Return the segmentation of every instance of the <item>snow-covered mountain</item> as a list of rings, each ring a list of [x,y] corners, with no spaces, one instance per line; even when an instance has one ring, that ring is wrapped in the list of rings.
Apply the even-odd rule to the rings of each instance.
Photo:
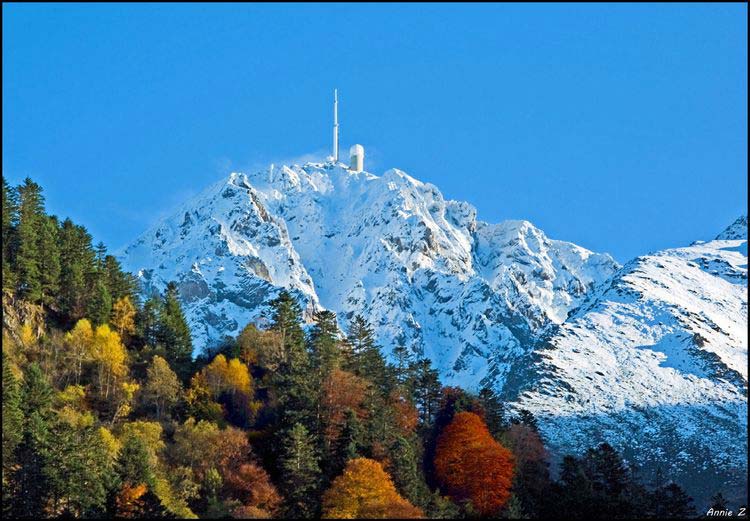
[[[641,256],[626,264],[562,324],[555,326],[543,343],[511,372],[519,376],[505,391],[516,398],[516,405],[535,412],[544,434],[559,454],[579,451],[594,439],[609,440],[648,473],[658,468],[687,486],[696,497],[705,498],[718,490],[732,491],[747,501],[747,390],[748,368],[747,217],[742,217],[711,241]]]
[[[595,286],[608,278],[619,267],[609,255],[596,254],[572,244],[548,239],[542,232],[523,220],[490,225],[476,220],[476,210],[467,203],[445,200],[435,186],[423,183],[396,169],[379,177],[363,172],[354,174],[341,165],[309,163],[301,166],[281,166],[247,175],[235,173],[203,192],[143,235],[120,255],[125,267],[138,274],[147,290],[162,290],[169,280],[177,281],[198,350],[238,332],[250,321],[262,322],[268,301],[283,287],[292,290],[310,315],[318,307],[337,311],[343,329],[353,313],[362,313],[376,326],[386,350],[400,343],[431,359],[451,383],[474,385],[502,377],[510,361],[529,347],[529,339],[549,323],[561,323]]]
[[[445,200],[437,188],[394,169],[379,177],[365,172],[351,173],[343,164],[309,163],[303,165],[277,166],[250,174],[232,174],[178,209],[120,253],[124,267],[138,274],[146,291],[162,290],[169,280],[177,281],[198,351],[240,331],[248,322],[264,323],[269,302],[282,287],[291,290],[310,317],[320,307],[337,312],[343,330],[353,313],[362,313],[374,325],[386,355],[398,344],[431,359],[445,383],[475,389],[489,383],[515,406],[533,411],[554,453],[577,452],[605,440],[624,450],[628,458],[649,469],[666,462],[688,483],[718,489],[721,476],[741,485],[746,459],[747,425],[747,218],[740,219],[712,241],[642,256],[621,267],[608,255],[594,253],[576,245],[550,239],[527,221],[481,222],[469,203]],[[692,487],[699,498],[706,491]]]

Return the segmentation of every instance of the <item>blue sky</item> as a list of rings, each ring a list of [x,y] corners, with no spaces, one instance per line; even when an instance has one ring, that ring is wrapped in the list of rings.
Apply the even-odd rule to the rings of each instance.
[[[367,148],[367,169],[379,174],[393,166],[438,186],[446,197],[475,204],[481,220],[528,219],[554,238],[572,241],[625,261],[641,253],[712,237],[747,209],[747,5],[338,5],[3,5],[3,10],[3,172],[14,185],[28,174],[44,186],[50,211],[82,223],[114,249],[130,241],[161,215],[230,171],[310,154],[322,156],[330,148],[330,91],[339,87],[342,150],[357,141]]]

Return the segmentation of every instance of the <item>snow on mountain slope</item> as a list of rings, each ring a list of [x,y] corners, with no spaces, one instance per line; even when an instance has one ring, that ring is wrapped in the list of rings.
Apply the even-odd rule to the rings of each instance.
[[[652,473],[658,466],[700,498],[705,498],[720,488],[747,495],[747,302],[747,217],[741,218],[712,241],[638,257],[624,266],[561,325],[555,326],[544,344],[526,359],[534,362],[519,372],[529,377],[505,392],[518,396],[516,407],[529,409],[538,417],[543,432],[558,454],[575,452],[605,439],[625,452],[627,457]]]
[[[492,225],[476,220],[476,210],[468,203],[446,200],[435,186],[423,183],[396,169],[390,170],[380,177],[364,172],[352,173],[342,165],[310,163],[300,166],[275,166],[250,174],[232,174],[191,201],[150,230],[119,255],[125,267],[138,274],[147,290],[161,290],[169,280],[177,281],[198,350],[234,334],[250,321],[262,322],[268,302],[282,286],[293,290],[309,314],[320,307],[337,311],[342,328],[354,313],[362,313],[375,325],[386,353],[399,343],[432,360],[447,381],[475,388],[482,382],[502,380],[512,362],[527,349],[536,333],[550,323],[560,323],[597,284],[607,279],[619,267],[609,255],[596,254],[572,244],[550,240],[528,222],[513,221]]]

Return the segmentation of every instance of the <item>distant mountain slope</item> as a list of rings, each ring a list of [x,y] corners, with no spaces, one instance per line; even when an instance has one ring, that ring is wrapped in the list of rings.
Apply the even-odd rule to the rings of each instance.
[[[607,440],[624,450],[628,458],[652,472],[658,467],[688,486],[692,493],[704,498],[719,489],[722,480],[739,495],[747,488],[747,299],[747,217],[742,217],[712,241],[646,255],[630,261],[561,325],[554,328],[544,343],[528,358],[534,362],[522,372],[528,378],[509,392],[515,396],[520,391],[517,406],[531,410],[539,419],[544,433],[560,453],[575,452],[595,440]]]
[[[232,174],[177,210],[121,253],[122,264],[139,275],[147,290],[161,290],[169,280],[177,280],[198,350],[237,332],[250,321],[262,321],[267,302],[283,287],[293,290],[309,314],[320,306],[338,312],[342,327],[353,313],[363,313],[377,327],[381,342],[388,351],[398,343],[431,358],[445,378],[455,383],[476,387],[480,381],[498,380],[539,330],[550,323],[560,323],[597,284],[608,278],[619,267],[609,255],[596,254],[570,243],[551,240],[525,220],[492,225],[476,220],[476,210],[467,203],[445,200],[436,187],[419,181],[396,169],[379,176],[348,171],[342,164],[310,164],[275,167],[248,175]]]

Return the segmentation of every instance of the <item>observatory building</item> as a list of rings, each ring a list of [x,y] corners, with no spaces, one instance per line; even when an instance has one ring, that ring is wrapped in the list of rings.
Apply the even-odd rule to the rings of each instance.
[[[350,170],[354,172],[362,172],[364,167],[364,148],[361,144],[356,144],[350,148]]]
[[[339,138],[338,109],[338,102],[337,89],[334,89],[334,108],[333,141],[333,147],[331,159],[335,165],[339,160]],[[361,144],[356,144],[350,148],[350,165],[349,170],[353,172],[362,172],[364,168],[364,148]]]

